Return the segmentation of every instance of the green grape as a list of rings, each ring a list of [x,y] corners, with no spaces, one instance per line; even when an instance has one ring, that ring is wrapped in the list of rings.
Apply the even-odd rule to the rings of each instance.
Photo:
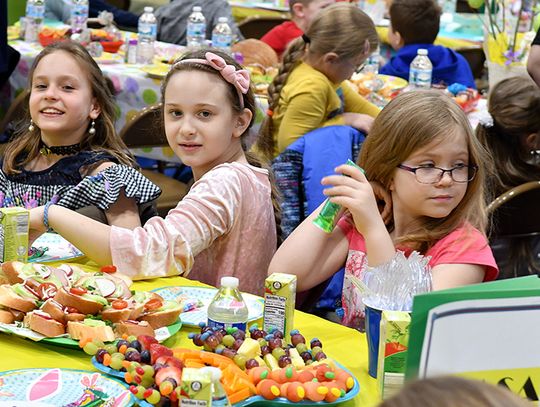
[[[155,372],[154,373],[154,368],[150,365],[143,365],[142,368],[144,372],[143,377],[148,377],[152,378],[153,377]]]
[[[104,348],[105,346],[104,342],[103,341],[94,339],[92,342],[99,348]]]
[[[159,389],[160,393],[165,396],[169,395],[174,389],[173,390],[173,385],[169,380],[165,380],[160,384]]]
[[[121,360],[124,360],[125,359],[125,355],[119,352],[116,352],[111,354],[111,359],[117,358]]]
[[[92,355],[92,356],[96,354],[98,350],[98,346],[94,343],[93,342],[89,342],[85,344],[83,348],[84,352],[88,354],[88,355]]]
[[[298,343],[296,346],[296,348],[299,354],[300,354],[308,350],[308,348],[306,344],[304,343]]]
[[[247,359],[244,355],[238,354],[234,356],[233,360],[236,364],[238,366],[242,369],[245,369],[245,366]]]
[[[282,348],[274,348],[271,353],[276,358],[274,359],[279,360],[280,357],[286,354],[285,350]]]
[[[130,342],[132,342],[136,340],[137,338],[137,337],[133,335],[129,335],[131,336],[128,336],[126,340]]]
[[[112,369],[119,370],[123,367],[123,360],[119,358],[111,358],[110,366]]]
[[[128,347],[124,353],[125,354],[126,354],[131,351],[132,353],[133,351],[139,353],[139,351],[138,350],[134,348]]]
[[[257,339],[259,343],[259,344],[262,348],[262,346],[267,346],[268,344],[267,340],[263,338],[259,338]]]
[[[140,383],[143,387],[148,388],[153,386],[155,382],[153,377],[144,377],[141,379],[141,383]]]
[[[160,393],[156,390],[154,389],[150,395],[146,397],[146,401],[151,404],[155,405],[156,404],[160,401],[161,397]]]
[[[113,354],[118,352],[117,347],[115,344],[106,344],[104,348],[108,353],[112,355]]]
[[[135,394],[136,397],[141,400],[144,399],[144,394],[146,390],[143,386],[139,385],[138,387],[137,385],[137,392]]]
[[[231,335],[229,334],[224,336],[223,335],[222,344],[225,346],[231,348],[234,342],[235,342],[235,338]]]

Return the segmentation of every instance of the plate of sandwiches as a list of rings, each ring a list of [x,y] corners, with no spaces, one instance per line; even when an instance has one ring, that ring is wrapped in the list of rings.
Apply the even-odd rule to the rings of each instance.
[[[21,407],[33,406],[38,407],[77,406],[104,406],[127,407],[134,405],[136,399],[124,383],[96,372],[71,369],[47,368],[35,368],[33,369],[24,369],[12,370],[0,373],[0,406]]]
[[[202,323],[207,323],[207,309],[216,294],[218,290],[214,288],[193,286],[171,286],[169,287],[164,287],[153,290],[153,293],[157,294],[167,300],[175,301],[181,304],[183,311],[180,316],[183,325],[195,327]],[[247,293],[242,293],[242,296],[248,308],[248,322],[254,321],[263,317],[264,305],[264,300],[260,297]]]
[[[106,342],[112,342],[124,335],[150,335],[162,342],[180,330],[182,325],[179,316],[183,309],[181,303],[165,299],[154,292],[130,291],[131,279],[118,274],[104,272],[88,273],[73,264],[62,264],[56,267],[38,263],[25,263],[14,261],[3,263],[0,269],[0,331],[55,345],[77,348],[80,340],[89,338]],[[101,269],[113,271],[114,267],[107,266]]]

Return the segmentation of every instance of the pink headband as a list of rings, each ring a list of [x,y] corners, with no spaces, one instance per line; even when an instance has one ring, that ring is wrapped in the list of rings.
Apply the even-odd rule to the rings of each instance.
[[[219,72],[226,81],[234,86],[238,93],[241,108],[244,109],[244,102],[243,95],[248,92],[250,84],[250,79],[249,72],[244,69],[238,70],[232,65],[228,65],[223,58],[211,52],[205,52],[205,59],[187,59],[176,62],[176,64],[191,63],[198,63],[210,66]]]

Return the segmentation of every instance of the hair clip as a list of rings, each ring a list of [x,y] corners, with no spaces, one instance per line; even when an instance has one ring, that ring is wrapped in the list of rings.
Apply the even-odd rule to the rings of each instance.
[[[266,113],[269,117],[272,117],[274,113],[273,110],[269,109],[268,110],[267,108]]]
[[[248,71],[244,69],[237,70],[235,66],[227,64],[223,58],[211,52],[205,52],[205,59],[186,59],[175,62],[175,65],[186,63],[198,63],[207,65],[219,72],[224,79],[235,87],[238,93],[241,109],[244,109],[244,102],[243,95],[248,92],[250,84],[250,76]]]
[[[492,116],[488,111],[483,111],[479,118],[479,124],[486,128],[486,129],[491,128],[494,126],[494,120]]]
[[[311,40],[304,32],[301,37],[306,44],[308,44],[312,41]]]

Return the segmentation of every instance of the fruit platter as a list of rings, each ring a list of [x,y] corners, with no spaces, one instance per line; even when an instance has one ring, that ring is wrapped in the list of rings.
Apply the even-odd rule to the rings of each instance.
[[[352,76],[349,82],[358,93],[365,97],[370,101],[380,107],[384,107],[390,100],[394,98],[408,85],[407,81],[401,78],[392,76],[372,73],[357,73]]]
[[[71,28],[67,27],[63,28],[55,28],[45,27],[40,31],[38,35],[38,39],[41,45],[45,47],[55,42],[68,40],[71,36],[72,33]]]
[[[38,263],[24,263],[16,261],[4,262],[0,269],[0,331],[13,334],[62,346],[77,347],[91,339],[97,341],[96,346],[115,341],[125,334],[132,335],[144,334],[157,338],[162,341],[174,334],[181,328],[179,316],[182,311],[182,305],[175,301],[166,300],[154,292],[130,291],[131,280],[124,276],[115,274],[115,266],[104,266],[98,273],[87,273],[74,264],[62,264],[57,267]]]
[[[325,354],[320,339],[314,338],[308,342],[298,330],[292,330],[290,343],[285,343],[283,332],[275,330],[268,333],[253,324],[247,333],[236,328],[214,328],[201,324],[200,332],[190,334],[193,344],[203,349],[170,348],[158,343],[154,338],[143,335],[122,339],[116,344],[84,350],[93,356],[92,363],[101,372],[124,380],[141,406],[178,406],[181,399],[205,400],[209,403],[219,397],[227,398],[232,405],[239,407],[254,405],[299,405],[303,406],[338,405],[354,398],[360,390],[358,382],[348,370]],[[203,392],[206,382],[213,390],[209,392]],[[221,397],[217,387],[223,390]]]
[[[476,89],[468,88],[466,86],[456,83],[454,83],[446,88],[445,91],[447,93],[452,97],[465,113],[469,113],[475,109],[481,96]]]
[[[120,47],[124,42],[116,36],[103,29],[92,29],[91,32],[91,41],[95,41],[100,42],[105,52],[113,53],[117,53]]]

